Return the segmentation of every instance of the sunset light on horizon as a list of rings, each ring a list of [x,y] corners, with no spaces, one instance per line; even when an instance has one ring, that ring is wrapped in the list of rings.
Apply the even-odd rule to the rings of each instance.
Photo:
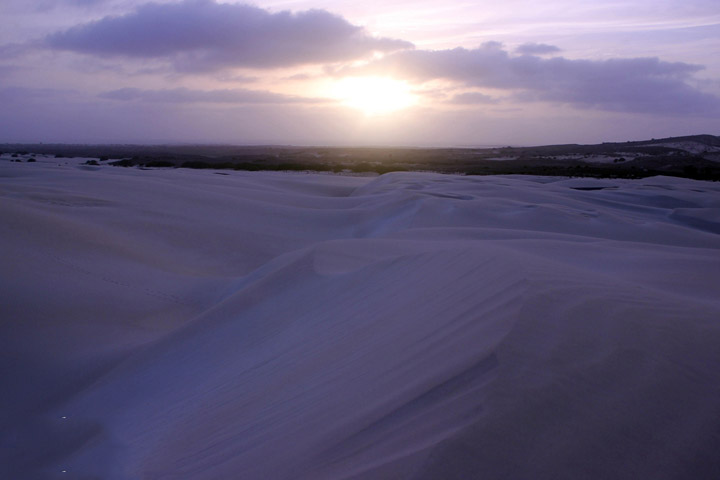
[[[417,100],[406,83],[389,78],[367,77],[348,77],[339,81],[336,85],[335,95],[343,104],[363,112],[367,116],[388,115],[416,104]]]
[[[532,144],[623,140],[717,132],[720,125],[720,55],[720,10],[715,2],[705,0],[654,2],[640,0],[611,5],[604,2],[559,0],[539,6],[527,0],[511,0],[502,4],[422,1],[370,2],[289,0],[248,3],[225,0],[45,0],[38,2],[7,0],[0,5],[5,24],[0,36],[0,98],[9,114],[0,119],[0,142],[145,143],[171,142],[225,143],[437,145]]]

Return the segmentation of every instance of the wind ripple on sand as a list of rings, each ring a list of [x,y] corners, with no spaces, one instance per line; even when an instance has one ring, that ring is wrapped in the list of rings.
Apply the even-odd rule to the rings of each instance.
[[[503,260],[502,252],[467,248],[420,252],[390,257],[344,273],[318,274],[314,267],[317,257],[324,255],[320,245],[230,296],[203,316],[134,357],[65,411],[105,419],[128,447],[126,462],[142,457],[150,445],[154,453],[140,469],[159,475],[172,464],[174,474],[184,478],[219,478],[230,473],[253,478],[288,478],[302,469],[316,470],[309,459],[328,465],[330,470],[357,468],[358,462],[381,463],[428,447],[473,421],[482,412],[482,388],[489,380],[495,364],[494,349],[511,327],[524,288],[512,260]],[[141,391],[146,401],[128,406],[117,391]],[[279,448],[286,460],[280,464],[268,461]],[[89,460],[97,455],[90,448],[84,455]]]
[[[312,175],[116,170],[45,170],[39,165],[0,165],[4,247],[1,266],[13,276],[2,284],[7,314],[0,339],[7,361],[3,448],[6,477],[195,480],[227,479],[530,478],[710,478],[720,467],[715,454],[720,447],[720,327],[718,235],[715,227],[720,191],[706,183],[664,178],[636,181],[503,177],[477,178],[411,173],[388,174],[374,179]]]

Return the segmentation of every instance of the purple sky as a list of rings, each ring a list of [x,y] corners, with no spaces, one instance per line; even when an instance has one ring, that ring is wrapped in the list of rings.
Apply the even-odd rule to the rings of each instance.
[[[597,2],[581,0],[485,2],[445,1],[259,1],[252,4],[214,0],[157,1],[107,0],[3,0],[0,6],[3,28],[0,32],[0,142],[143,143],[185,142],[250,144],[411,145],[420,146],[571,143],[587,143],[703,133],[720,134],[720,7],[715,0]]]

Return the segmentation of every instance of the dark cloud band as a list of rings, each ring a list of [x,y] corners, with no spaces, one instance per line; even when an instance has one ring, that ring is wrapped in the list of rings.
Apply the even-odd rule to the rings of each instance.
[[[312,10],[296,13],[286,12],[272,13],[254,6],[238,4],[220,4],[212,0],[187,0],[180,3],[163,4],[149,3],[124,16],[105,18],[45,37],[45,44],[51,48],[95,55],[114,55],[150,59],[167,59],[180,71],[206,71],[229,67],[275,68],[305,64],[350,61],[369,56],[374,52],[388,52],[412,48],[412,44],[402,40],[370,36],[364,29],[324,10]]]
[[[552,45],[537,43],[526,43],[517,47],[515,50],[516,53],[524,55],[542,55],[556,53],[562,50],[556,46]]]
[[[99,95],[102,98],[123,101],[140,101],[158,103],[206,103],[229,104],[277,104],[300,103],[325,103],[330,100],[325,99],[291,96],[272,92],[244,89],[198,90],[184,88],[149,90],[134,88],[124,88],[122,89],[105,92]]]

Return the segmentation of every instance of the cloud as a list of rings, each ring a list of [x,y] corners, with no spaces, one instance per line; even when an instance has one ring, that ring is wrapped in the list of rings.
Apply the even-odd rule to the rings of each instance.
[[[515,49],[515,53],[523,55],[541,55],[560,52],[562,50],[556,46],[547,44],[533,43],[526,43],[519,46]]]
[[[312,10],[296,13],[286,12],[272,13],[254,6],[239,4],[220,4],[213,0],[186,0],[179,3],[158,4],[150,3],[140,6],[134,12],[121,16],[110,16],[46,36],[44,43],[49,48],[100,56],[119,56],[144,59],[161,59],[170,61],[178,71],[191,72],[215,70],[227,67],[277,68],[306,64],[321,64],[366,58],[374,52],[388,52],[412,48],[412,44],[402,40],[370,36],[364,29],[324,10]]]
[[[254,82],[259,80],[259,77],[253,76],[230,73],[222,73],[222,72],[215,76],[215,80],[222,82],[235,83],[249,83]]]
[[[7,104],[35,100],[44,102],[63,99],[77,96],[78,92],[74,90],[67,89],[45,88],[36,88],[17,86],[9,86],[0,89],[0,103]]]
[[[288,80],[299,81],[301,81],[308,80],[312,78],[313,78],[310,74],[304,73],[299,73],[297,74],[291,75],[285,78]]]
[[[109,0],[46,0],[42,3],[49,5],[62,7],[68,5],[72,6],[83,7],[94,6],[103,4],[108,3]]]
[[[516,99],[527,101],[546,101],[611,111],[643,113],[719,115],[720,111],[720,98],[703,92],[690,85],[693,75],[704,68],[700,66],[679,62],[667,62],[654,58],[621,58],[602,60],[579,60],[556,57],[546,59],[531,55],[512,56],[498,43],[489,43],[475,49],[458,48],[447,50],[418,50],[397,52],[359,67],[347,67],[336,71],[335,75],[356,75],[361,74],[388,75],[421,83],[433,80],[445,80],[467,86],[509,90]]]
[[[57,8],[78,7],[82,8],[98,6],[109,3],[111,0],[35,0],[31,1],[23,0],[3,0],[3,10],[12,13],[24,12],[43,13]]]
[[[0,78],[5,78],[9,76],[11,74],[20,70],[20,68],[16,66],[12,65],[0,65]]]
[[[227,104],[278,104],[301,103],[324,103],[330,101],[326,99],[291,96],[265,91],[242,89],[198,90],[183,88],[151,90],[146,90],[135,88],[125,88],[101,93],[100,98],[123,101],[138,101],[158,103],[204,103]]]
[[[469,105],[488,104],[497,103],[497,100],[490,96],[483,94],[479,92],[464,92],[466,93],[455,94],[447,103],[462,105]]]
[[[0,45],[0,60],[13,60],[21,57],[25,55],[33,49],[32,45],[27,44],[15,43]]]

